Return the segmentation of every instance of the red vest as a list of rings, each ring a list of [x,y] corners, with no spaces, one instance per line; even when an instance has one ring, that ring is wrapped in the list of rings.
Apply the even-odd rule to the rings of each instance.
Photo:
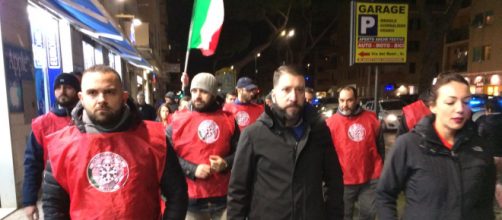
[[[48,160],[47,159],[47,151],[46,144],[44,144],[44,137],[53,133],[57,131],[70,124],[71,118],[70,116],[58,116],[52,112],[50,112],[44,115],[35,118],[32,122],[32,131],[37,142],[42,146],[43,154],[44,161]],[[45,166],[45,161],[44,165]]]
[[[422,100],[418,100],[404,107],[403,108],[403,114],[405,117],[407,126],[409,131],[411,131],[418,122],[424,117],[432,113],[431,112],[430,110],[425,104]]]
[[[376,139],[380,129],[380,124],[374,112],[364,111],[356,116],[343,116],[338,113],[327,119],[326,122],[330,130],[332,138],[343,172],[345,185],[360,184],[366,183],[370,180],[379,178],[382,170],[383,161],[376,147]]]
[[[265,106],[252,103],[246,104],[236,104],[232,103],[228,104],[225,104],[222,110],[232,113],[241,131],[246,127],[255,122],[258,118],[264,111],[264,107]]]
[[[223,158],[230,154],[231,146],[230,147],[231,138],[235,130],[235,123],[231,114],[218,109],[218,112],[208,113],[204,113],[193,111],[178,112],[176,119],[172,123],[172,137],[174,149],[180,157],[194,164],[210,164],[209,159],[209,155],[218,155]],[[217,197],[226,196],[230,174],[230,172],[224,172],[220,173],[214,173],[205,179],[193,179],[187,178],[188,194],[190,199]]]
[[[160,219],[161,215],[160,206],[160,183],[166,159],[166,136],[161,123],[145,121],[135,128],[124,132],[102,133],[82,133],[74,126],[69,126],[47,137],[49,156],[54,177],[70,196],[70,215],[72,219]]]

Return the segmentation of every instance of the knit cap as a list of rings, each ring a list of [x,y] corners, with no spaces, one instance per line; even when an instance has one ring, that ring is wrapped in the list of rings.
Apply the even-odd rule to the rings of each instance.
[[[190,90],[197,88],[197,89],[201,89],[212,94],[212,95],[217,96],[217,83],[216,79],[212,74],[203,72],[198,74],[192,79]]]
[[[58,75],[54,82],[54,90],[61,85],[68,85],[73,87],[77,92],[81,90],[80,83],[76,76],[66,73],[60,73],[62,74]]]

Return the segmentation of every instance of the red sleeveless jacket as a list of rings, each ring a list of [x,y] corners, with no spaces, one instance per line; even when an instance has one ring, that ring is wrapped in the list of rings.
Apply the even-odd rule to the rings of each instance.
[[[45,162],[48,159],[47,156],[47,148],[45,143],[44,145],[44,137],[53,133],[57,131],[70,124],[71,118],[70,116],[57,116],[54,112],[50,112],[46,114],[35,118],[32,122],[32,131],[36,140],[42,146],[43,154],[43,158]]]
[[[376,141],[380,128],[380,124],[374,112],[364,111],[355,116],[343,116],[338,113],[327,119],[326,122],[330,130],[334,146],[338,156],[343,173],[344,185],[358,184],[362,184],[374,179],[379,178],[382,170],[383,162],[381,157],[377,150]]]
[[[161,123],[145,121],[133,129],[124,132],[102,133],[83,133],[75,126],[70,126],[47,137],[50,161],[54,177],[70,196],[70,215],[72,219],[161,219],[159,186],[164,168],[166,156],[166,137]]]
[[[231,151],[230,141],[235,129],[235,123],[232,114],[219,110],[211,113],[204,113],[193,111],[189,111],[179,112],[172,124],[172,134],[173,148],[181,158],[195,164],[206,164],[210,166],[209,155],[217,155],[223,158],[229,155]],[[194,179],[186,178],[187,182],[189,199],[193,199],[226,196],[229,182],[230,172],[223,172],[221,173],[212,173],[207,179]]]
[[[431,112],[430,110],[425,104],[422,100],[418,100],[404,107],[403,108],[403,114],[406,120],[406,124],[408,128],[410,132],[414,127],[423,117],[428,115],[432,113]]]
[[[258,118],[264,111],[264,107],[265,106],[252,103],[246,104],[239,104],[232,103],[228,104],[224,104],[223,110],[232,113],[241,131],[246,127],[255,122]]]

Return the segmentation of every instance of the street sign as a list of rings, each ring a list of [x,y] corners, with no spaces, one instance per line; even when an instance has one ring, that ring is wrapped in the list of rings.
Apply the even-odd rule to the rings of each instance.
[[[361,2],[357,2],[353,1],[351,5],[351,57],[350,64],[379,63],[406,63],[407,41],[408,13],[408,4],[402,4],[375,3]]]

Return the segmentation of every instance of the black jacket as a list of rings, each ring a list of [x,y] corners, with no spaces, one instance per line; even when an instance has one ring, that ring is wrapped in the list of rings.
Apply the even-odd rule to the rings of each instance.
[[[285,128],[276,115],[266,106],[265,111],[255,123],[245,129],[240,137],[236,153],[229,186],[227,211],[228,219],[271,219],[275,220],[288,219],[301,220],[343,219],[343,182],[341,168],[333,146],[329,130],[324,121],[309,105],[305,108],[303,120],[304,132],[302,138],[297,142],[291,128]],[[326,184],[326,198],[323,198],[322,182]]]
[[[413,131],[400,136],[397,140],[394,148],[387,159],[384,169],[377,188],[377,200],[379,219],[396,219],[396,201],[401,191],[404,191],[406,198],[406,206],[403,219],[432,220],[466,220],[470,219],[481,220],[494,219],[493,204],[495,181],[495,169],[492,158],[484,148],[484,142],[476,133],[474,124],[469,120],[464,127],[457,134],[451,151],[444,146],[433,128],[434,115],[423,118],[416,126]]]
[[[160,191],[166,199],[166,208],[163,214],[163,220],[184,220],[186,214],[188,199],[186,182],[175,153],[168,141],[167,146],[167,155],[160,185]],[[70,198],[67,192],[59,184],[52,174],[50,163],[47,163],[42,189],[43,193],[42,197],[43,205],[44,219],[48,220],[57,219],[70,219],[69,212],[70,202]],[[130,109],[130,116],[119,126],[113,131],[108,132],[119,132],[134,128],[142,123],[141,117],[130,98],[127,103]],[[86,132],[84,124],[82,121],[82,114],[83,108],[79,103],[72,113],[72,117],[75,124],[82,132]]]
[[[482,116],[475,122],[478,124],[478,131],[479,135],[487,141],[487,146],[492,156],[498,157],[502,157],[502,136],[500,132],[502,131],[502,113],[495,114],[491,114]]]

